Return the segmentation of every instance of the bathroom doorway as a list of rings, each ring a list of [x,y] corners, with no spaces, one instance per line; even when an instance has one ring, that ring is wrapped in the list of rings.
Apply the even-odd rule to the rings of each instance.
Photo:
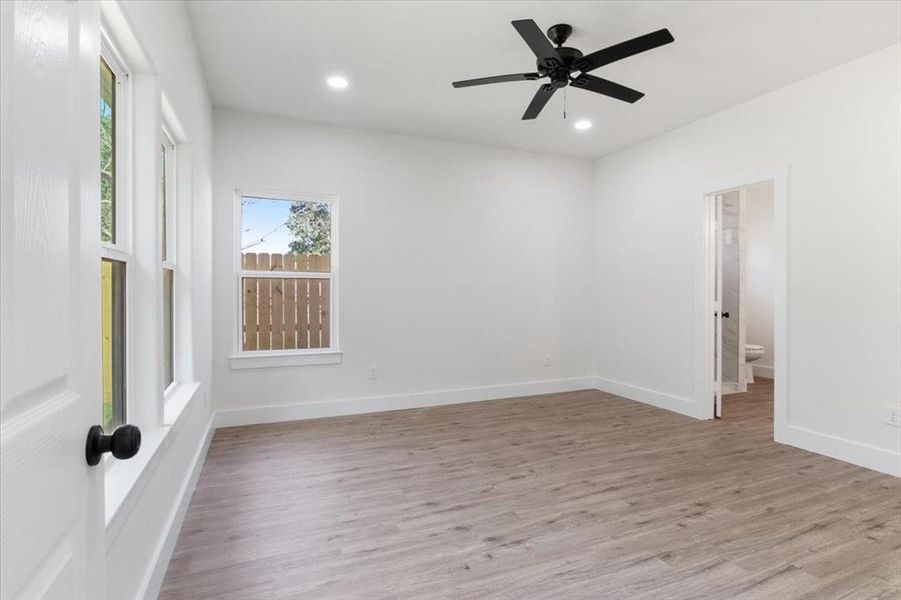
[[[756,421],[765,420],[772,429],[775,388],[773,382],[775,371],[775,303],[777,278],[774,187],[773,180],[722,190],[707,195],[708,213],[708,284],[711,321],[709,347],[713,393],[713,417],[718,418],[752,418]]]

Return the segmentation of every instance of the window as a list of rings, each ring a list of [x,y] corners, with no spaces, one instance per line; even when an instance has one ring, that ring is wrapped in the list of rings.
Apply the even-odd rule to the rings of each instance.
[[[101,179],[101,242],[116,244],[116,213],[115,164],[116,154],[115,150],[116,130],[115,115],[117,78],[105,60],[101,57],[100,64],[100,76],[101,86],[100,109],[101,167],[100,175]]]
[[[120,261],[103,258],[101,262],[102,338],[102,387],[103,409],[103,428],[108,432],[124,422],[125,414],[125,308],[125,274],[126,264]]]
[[[126,131],[123,114],[126,75],[108,45],[104,42],[102,55],[99,62],[100,76],[99,120],[100,150],[100,199],[101,277],[101,368],[103,417],[103,429],[110,431],[125,421],[127,396],[126,381],[127,264],[129,259],[124,197],[123,143]]]
[[[284,194],[248,194],[239,194],[238,281],[240,297],[238,321],[238,353],[308,354],[337,352],[335,311],[336,301],[335,245],[336,241],[336,197]]]
[[[160,247],[162,266],[163,317],[163,379],[162,388],[166,390],[175,383],[174,368],[174,309],[175,253],[174,245],[175,235],[175,206],[175,179],[174,175],[175,157],[175,146],[169,133],[164,129],[162,133],[163,142],[160,147],[160,214],[161,232]]]

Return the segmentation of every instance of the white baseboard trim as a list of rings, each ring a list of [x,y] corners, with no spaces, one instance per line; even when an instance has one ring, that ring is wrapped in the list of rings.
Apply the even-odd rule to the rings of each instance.
[[[594,377],[581,377],[520,383],[403,394],[332,400],[244,408],[220,409],[215,413],[215,427],[226,427],[378,412],[444,405],[590,389],[594,387]]]
[[[594,388],[599,390],[629,399],[681,414],[697,418],[706,418],[698,409],[698,404],[692,399],[672,395],[597,376],[594,376]]]
[[[812,452],[894,476],[901,477],[901,455],[884,449],[791,425],[776,433],[775,441],[800,448]]]
[[[756,363],[752,363],[752,367],[755,377],[760,377],[770,379],[774,379],[774,367],[765,365],[757,365]]]
[[[208,421],[204,437],[193,457],[187,474],[177,495],[177,500],[174,504],[163,533],[155,551],[151,566],[141,586],[138,597],[150,600],[155,600],[158,596],[186,514],[215,431],[215,415],[211,415]]]

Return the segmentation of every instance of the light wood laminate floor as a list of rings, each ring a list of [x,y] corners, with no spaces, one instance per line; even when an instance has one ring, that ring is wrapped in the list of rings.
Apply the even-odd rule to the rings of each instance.
[[[406,411],[223,429],[215,435],[160,594],[163,599],[217,598],[586,599],[764,598],[769,599],[901,598],[901,480],[772,442],[772,382],[764,380],[746,394],[726,396],[723,420],[699,421],[594,390]]]

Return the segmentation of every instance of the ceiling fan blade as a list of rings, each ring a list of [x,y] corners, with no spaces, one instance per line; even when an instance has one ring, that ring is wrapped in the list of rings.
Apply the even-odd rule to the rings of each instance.
[[[458,88],[498,83],[531,80],[537,80],[541,76],[537,73],[521,73],[519,74],[514,74],[494,76],[473,79],[453,82],[452,84],[454,88]]]
[[[542,62],[542,66],[550,69],[561,65],[562,63],[557,52],[554,48],[550,41],[537,25],[533,19],[512,21],[512,24],[536,56]]]
[[[549,84],[543,84],[537,91],[522,117],[522,120],[530,120],[536,118],[554,93],[558,89]]]
[[[638,91],[608,80],[584,73],[571,82],[572,86],[605,95],[629,103],[633,103],[642,98],[645,94]]]
[[[573,68],[583,72],[587,72],[597,68],[675,41],[672,35],[667,29],[662,29],[597,51],[586,55],[576,61]]]

